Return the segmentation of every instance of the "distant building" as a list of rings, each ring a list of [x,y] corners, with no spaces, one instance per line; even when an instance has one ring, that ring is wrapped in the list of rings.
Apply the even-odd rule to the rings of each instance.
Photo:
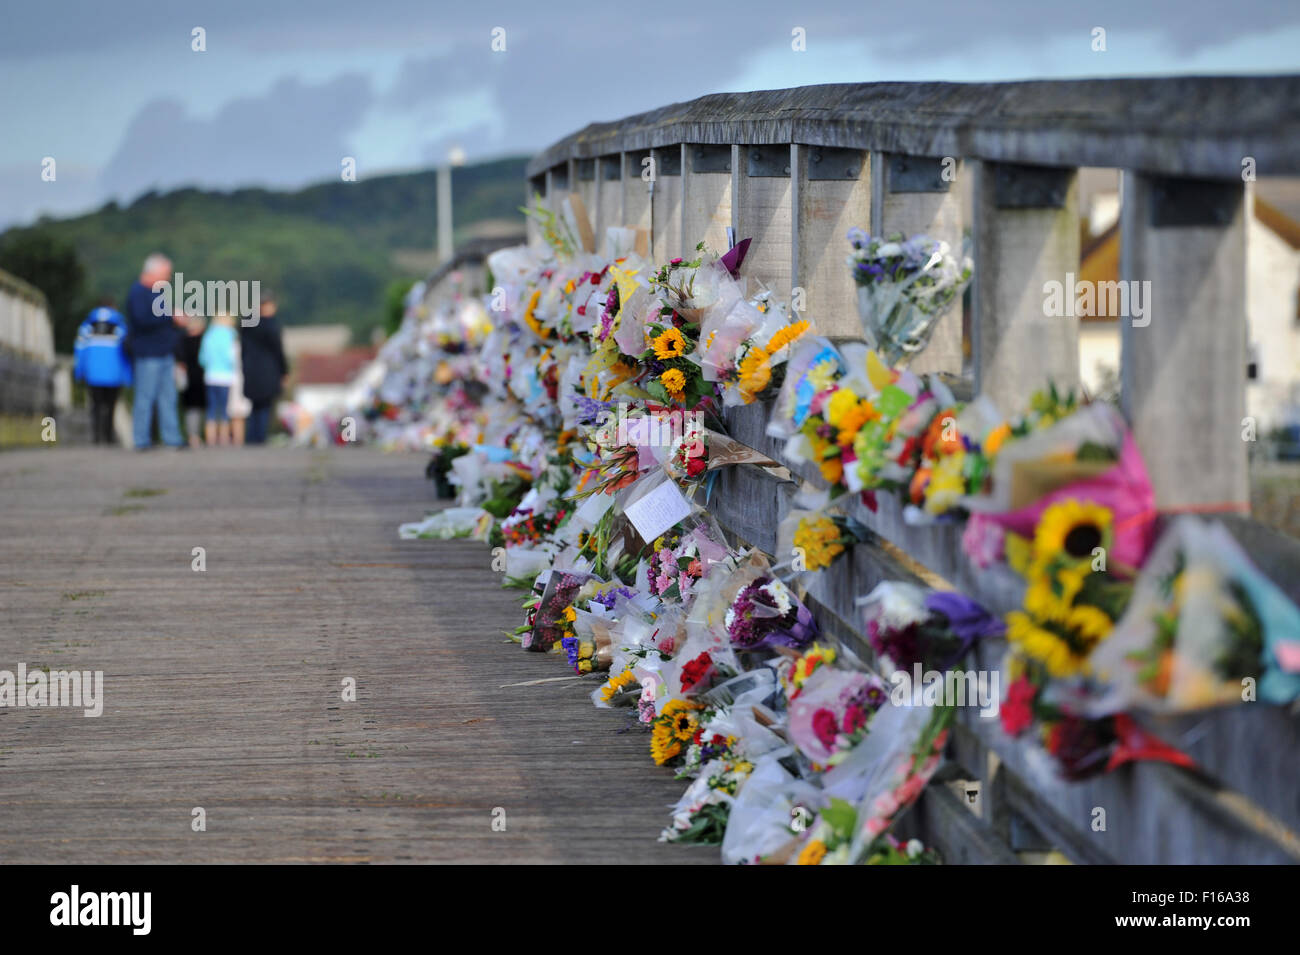
[[[293,363],[290,384],[293,401],[306,411],[314,415],[343,405],[348,384],[376,357],[377,348],[371,345],[347,347],[333,353],[299,353]]]
[[[1287,184],[1262,180],[1246,193],[1250,210],[1246,231],[1246,294],[1248,353],[1246,408],[1262,432],[1284,425],[1300,423],[1300,223],[1296,191]],[[1084,239],[1078,281],[1095,283],[1118,281],[1120,263],[1119,198],[1098,190],[1080,204],[1090,232]],[[1120,330],[1116,315],[1102,314],[1080,318],[1079,348],[1081,379],[1090,392],[1099,393],[1113,386],[1120,367]],[[1152,292],[1158,302],[1159,289]]]

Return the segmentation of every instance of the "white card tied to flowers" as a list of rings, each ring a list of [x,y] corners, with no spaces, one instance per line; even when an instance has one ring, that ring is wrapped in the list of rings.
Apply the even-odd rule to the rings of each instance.
[[[847,260],[858,288],[859,313],[866,343],[878,352],[887,366],[897,367],[904,365],[926,346],[939,320],[960,297],[972,277],[972,261],[966,254],[959,259],[952,254],[947,243],[919,234],[906,239],[901,233],[885,238],[871,236],[855,227],[847,234],[853,250]]]

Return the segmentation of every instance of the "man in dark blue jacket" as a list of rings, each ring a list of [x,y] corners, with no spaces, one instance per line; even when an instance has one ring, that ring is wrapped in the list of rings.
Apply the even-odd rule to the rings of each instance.
[[[123,316],[113,308],[102,305],[91,311],[78,330],[74,348],[74,376],[86,384],[90,393],[93,442],[97,444],[114,444],[113,417],[119,390],[132,381],[132,368],[125,349],[127,329]]]
[[[178,449],[184,447],[178,421],[177,396],[174,367],[178,328],[185,320],[182,314],[171,315],[172,298],[165,289],[154,290],[162,283],[169,283],[172,275],[172,263],[163,255],[156,253],[147,257],[139,279],[128,292],[126,314],[129,332],[128,346],[134,362],[133,438],[136,450],[145,450],[152,445],[151,431],[154,412],[156,408],[160,435],[163,445]],[[181,301],[180,289],[173,300]]]

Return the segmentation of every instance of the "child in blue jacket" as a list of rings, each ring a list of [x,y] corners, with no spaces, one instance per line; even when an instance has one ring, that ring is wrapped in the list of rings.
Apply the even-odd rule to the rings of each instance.
[[[218,313],[202,335],[197,363],[203,368],[207,394],[207,419],[205,427],[205,438],[208,445],[231,443],[231,429],[228,408],[230,389],[236,379],[235,367],[237,338],[232,316]]]
[[[95,444],[114,444],[113,415],[119,392],[132,381],[132,368],[125,348],[127,329],[123,316],[113,308],[101,306],[93,309],[78,330],[74,348],[74,376],[87,385],[91,400],[92,437]]]

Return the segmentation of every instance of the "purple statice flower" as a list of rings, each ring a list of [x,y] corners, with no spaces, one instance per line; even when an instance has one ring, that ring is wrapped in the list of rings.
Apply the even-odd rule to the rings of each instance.
[[[562,638],[561,642],[562,646],[566,653],[569,666],[577,670],[580,657],[580,641],[576,636]]]
[[[609,610],[613,609],[617,599],[620,595],[630,600],[637,593],[631,588],[624,586],[600,593],[591,598],[591,603],[597,603]]]
[[[584,425],[593,425],[599,422],[603,412],[610,410],[612,403],[604,402],[581,395],[575,395],[574,400],[578,410],[577,422]]]

